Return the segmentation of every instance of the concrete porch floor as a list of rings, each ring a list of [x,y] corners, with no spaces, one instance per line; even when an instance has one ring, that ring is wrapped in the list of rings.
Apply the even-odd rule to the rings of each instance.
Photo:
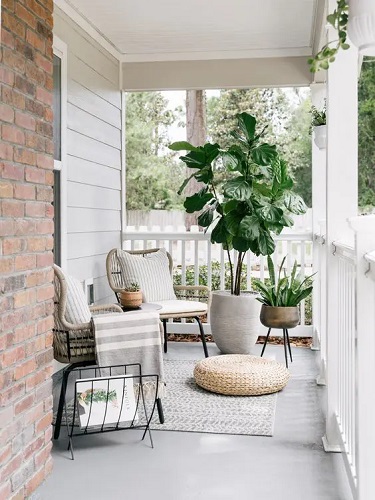
[[[323,411],[321,403],[325,388],[317,386],[315,380],[317,372],[314,352],[305,348],[293,348],[294,361],[291,367],[291,379],[285,389],[279,394],[276,406],[275,428],[274,437],[235,436],[161,431],[153,431],[154,449],[150,448],[148,439],[141,443],[139,432],[119,432],[75,439],[75,460],[71,461],[67,446],[66,434],[63,429],[59,440],[53,444],[54,469],[52,475],[38,491],[41,500],[57,500],[71,498],[98,500],[119,500],[123,499],[146,500],[232,500],[350,500],[351,496],[340,454],[325,454],[321,444],[321,438],[324,433]],[[201,344],[170,342],[167,358],[198,359],[203,357]],[[267,346],[266,354],[275,356],[278,360],[283,361],[283,346]],[[210,355],[219,354],[215,345],[209,345]],[[255,354],[259,354],[261,346],[256,345]]]

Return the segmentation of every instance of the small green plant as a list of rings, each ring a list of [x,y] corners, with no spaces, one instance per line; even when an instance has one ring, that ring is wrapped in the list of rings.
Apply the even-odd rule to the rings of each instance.
[[[320,111],[314,106],[311,107],[311,128],[319,126],[326,125],[326,104],[324,104],[324,108]]]
[[[138,283],[136,282],[131,282],[130,285],[126,286],[124,290],[127,292],[138,292],[140,291],[140,287]]]
[[[313,276],[309,276],[303,279],[296,275],[297,271],[297,261],[294,262],[293,268],[290,276],[287,276],[284,270],[284,277],[281,276],[282,270],[286,257],[284,257],[279,270],[277,283],[276,280],[274,265],[271,257],[267,256],[270,279],[268,284],[256,278],[252,279],[253,288],[260,293],[259,301],[266,305],[276,307],[293,307],[298,306],[300,302],[307,298],[311,293],[313,289],[312,283],[313,281]]]
[[[328,69],[330,63],[334,62],[337,54],[340,49],[346,50],[350,48],[350,44],[346,43],[347,37],[348,11],[348,5],[346,0],[337,0],[337,6],[333,13],[327,16],[327,22],[334,27],[338,34],[338,39],[334,41],[330,42],[323,46],[321,50],[312,58],[308,59],[308,63],[310,66],[310,71],[314,73],[322,69]]]

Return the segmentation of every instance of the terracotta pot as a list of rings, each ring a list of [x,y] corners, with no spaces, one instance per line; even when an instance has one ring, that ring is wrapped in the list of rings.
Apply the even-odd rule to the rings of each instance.
[[[269,328],[273,328],[280,329],[286,328],[287,329],[296,327],[299,323],[300,319],[299,314],[299,307],[278,307],[268,306],[263,304],[261,309],[260,316],[260,320],[263,325]]]
[[[140,291],[132,292],[123,290],[120,294],[120,299],[121,305],[125,307],[130,309],[134,308],[135,309],[139,307],[142,303],[142,292]]]
[[[240,296],[232,295],[227,291],[212,292],[212,302],[210,312],[210,319],[212,335],[215,342],[222,353],[227,354],[249,354],[254,346],[259,335],[260,324],[259,319],[259,315],[261,304],[256,298],[260,296],[254,292],[241,292]]]

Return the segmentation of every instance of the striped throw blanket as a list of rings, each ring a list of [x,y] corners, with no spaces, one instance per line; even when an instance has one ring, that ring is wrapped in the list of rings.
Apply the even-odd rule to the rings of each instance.
[[[158,397],[163,397],[164,382],[161,332],[159,316],[158,312],[133,311],[122,314],[98,315],[93,317],[96,351],[96,360],[99,366],[112,366],[116,365],[137,363],[141,364],[142,375],[159,375],[159,390]],[[151,398],[155,393],[155,389],[149,391]]]

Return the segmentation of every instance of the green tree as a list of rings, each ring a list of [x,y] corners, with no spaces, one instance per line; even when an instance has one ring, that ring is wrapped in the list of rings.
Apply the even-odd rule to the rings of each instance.
[[[358,180],[359,194],[359,206],[364,209],[375,206],[375,58],[368,58],[363,61],[361,76],[359,82],[358,96],[359,100],[358,119],[359,139],[359,176]]]
[[[182,208],[182,201],[176,193],[185,173],[183,165],[176,162],[175,156],[168,151],[167,146],[169,142],[168,133],[168,128],[180,118],[181,108],[172,111],[167,108],[168,100],[159,92],[142,92],[138,93],[128,93],[126,97],[126,156],[127,174],[126,178],[127,192],[127,210],[169,209]]]

